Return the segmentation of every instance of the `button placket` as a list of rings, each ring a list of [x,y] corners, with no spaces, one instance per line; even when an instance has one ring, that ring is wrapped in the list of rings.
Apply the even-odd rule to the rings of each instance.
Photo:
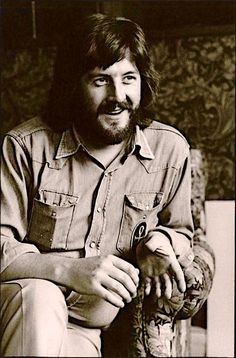
[[[89,235],[87,239],[87,245],[85,245],[86,255],[90,256],[99,255],[99,249],[101,237],[103,234],[105,222],[106,201],[109,195],[110,177],[110,173],[105,172],[100,184],[97,195],[94,207],[94,212],[93,219],[91,223],[91,227]]]

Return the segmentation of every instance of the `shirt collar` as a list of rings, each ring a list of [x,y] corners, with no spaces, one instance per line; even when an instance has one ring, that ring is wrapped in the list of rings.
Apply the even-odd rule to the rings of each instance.
[[[133,153],[136,147],[137,148],[138,146],[139,150],[139,155],[145,158],[146,159],[153,159],[155,158],[153,153],[149,145],[146,137],[144,133],[137,124],[136,126],[136,130],[134,140],[134,146],[132,152]]]
[[[81,145],[79,138],[75,129],[74,126],[72,128],[68,129],[62,133],[62,136],[56,153],[55,158],[55,159],[59,159],[64,158],[71,155],[75,154],[78,150]]]
[[[79,139],[79,137],[74,127],[74,125],[72,128],[67,130],[63,132],[58,148],[56,154],[55,159],[59,159],[75,154],[78,150],[81,145],[82,145]],[[154,155],[149,145],[146,137],[144,133],[137,124],[134,139],[134,143],[133,148],[130,154],[128,155],[130,155],[134,152],[136,148],[139,148],[139,155],[147,159],[154,159]]]

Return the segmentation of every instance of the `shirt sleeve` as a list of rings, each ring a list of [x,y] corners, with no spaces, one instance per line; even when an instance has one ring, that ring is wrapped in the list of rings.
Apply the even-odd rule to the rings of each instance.
[[[188,154],[183,164],[177,171],[174,183],[171,189],[171,194],[167,203],[159,215],[159,225],[152,231],[158,232],[158,231],[168,236],[179,263],[184,267],[188,267],[193,262],[194,256],[192,247],[193,245],[192,241],[193,237],[193,223],[191,209],[191,171],[190,154],[188,149]]]
[[[39,252],[36,246],[23,242],[27,233],[29,209],[30,195],[32,184],[32,172],[30,162],[30,157],[25,148],[20,138],[7,135],[4,139],[2,147],[1,174],[1,272],[19,256],[27,252]]]

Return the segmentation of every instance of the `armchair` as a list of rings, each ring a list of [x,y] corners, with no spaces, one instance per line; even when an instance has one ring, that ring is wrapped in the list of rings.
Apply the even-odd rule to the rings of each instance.
[[[206,242],[205,229],[205,221],[204,204],[205,198],[206,166],[199,150],[191,149],[191,158],[192,192],[191,206],[195,230],[193,242],[195,258],[191,266],[184,270],[187,287],[187,291],[183,294],[179,292],[175,285],[170,301],[163,297],[155,302],[149,297],[145,297],[144,292],[144,288],[142,284],[139,289],[138,294],[134,301],[123,309],[108,330],[103,332],[103,336],[104,358],[149,357],[180,357],[189,356],[189,330],[191,323],[190,318],[196,314],[206,300],[211,289],[215,270],[215,263],[214,254],[211,248]]]

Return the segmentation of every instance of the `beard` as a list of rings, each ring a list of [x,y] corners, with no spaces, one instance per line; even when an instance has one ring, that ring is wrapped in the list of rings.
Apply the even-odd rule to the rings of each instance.
[[[124,141],[128,141],[132,137],[134,133],[139,111],[138,109],[132,109],[130,104],[128,103],[119,104],[119,108],[120,107],[128,111],[129,120],[127,122],[123,127],[119,126],[119,120],[108,120],[104,126],[104,120],[99,120],[100,116],[105,116],[108,109],[112,109],[116,104],[109,103],[101,106],[98,110],[96,114],[89,111],[82,107],[79,112],[77,116],[75,125],[78,132],[85,140],[87,140],[94,145],[100,146],[107,145],[113,145],[118,144]]]
[[[130,119],[130,121],[126,126],[122,128],[118,128],[116,125],[111,123],[109,127],[105,128],[99,124],[101,123],[97,121],[96,125],[90,126],[90,129],[89,134],[91,138],[95,143],[100,144],[111,145],[118,144],[128,139],[134,132],[135,124],[133,120],[133,115]]]

